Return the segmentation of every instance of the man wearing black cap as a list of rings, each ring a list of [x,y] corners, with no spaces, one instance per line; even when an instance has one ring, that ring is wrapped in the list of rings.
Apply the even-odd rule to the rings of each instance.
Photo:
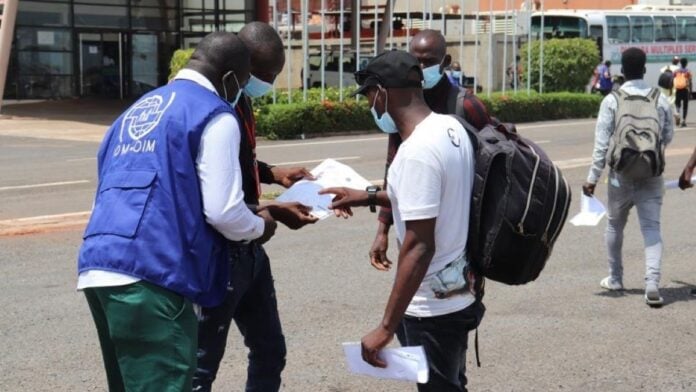
[[[361,86],[357,93],[367,96],[376,123],[383,132],[399,134],[403,141],[388,171],[388,186],[385,192],[370,186],[366,192],[343,188],[328,188],[320,192],[335,194],[332,205],[337,215],[352,215],[351,206],[391,207],[400,248],[396,278],[380,325],[362,339],[362,358],[373,366],[383,367],[387,364],[378,357],[378,352],[389,343],[395,333],[403,346],[423,346],[429,362],[429,382],[418,386],[419,391],[466,391],[465,367],[468,332],[478,326],[485,310],[474,294],[474,284],[465,255],[469,218],[469,203],[473,182],[474,152],[468,136],[459,121],[451,116],[434,113],[424,101],[421,81],[422,71],[418,60],[406,52],[390,51],[374,58],[363,71],[356,73],[356,80]]]
[[[440,31],[428,29],[419,32],[412,39],[409,45],[409,53],[417,59],[424,74],[423,93],[425,102],[432,111],[443,114],[455,114],[463,118],[477,129],[482,129],[491,121],[486,107],[476,96],[473,92],[451,84],[444,71],[451,62],[451,57],[447,52],[446,40]],[[390,269],[391,263],[387,256],[389,230],[393,224],[392,211],[388,208],[381,208],[378,214],[378,228],[369,255],[372,266],[379,270],[385,271]],[[386,167],[390,166],[397,152],[402,141],[398,133],[389,134]]]

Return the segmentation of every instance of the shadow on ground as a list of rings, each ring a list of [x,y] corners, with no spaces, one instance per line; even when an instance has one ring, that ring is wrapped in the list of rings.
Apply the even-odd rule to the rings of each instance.
[[[108,126],[117,118],[120,113],[133,102],[129,100],[122,101],[107,99],[92,98],[88,99],[76,99],[54,100],[25,103],[21,102],[3,105],[2,110],[2,115],[14,118],[26,118],[52,120],[67,121],[75,121]]]
[[[692,290],[696,289],[696,284],[680,281],[673,280],[671,283],[681,285],[678,287],[666,287],[660,288],[660,293],[665,301],[662,307],[678,302],[684,302],[694,300],[696,300],[696,296],[691,294]],[[611,291],[605,290],[595,293],[597,296],[613,298],[617,298],[629,295],[636,295],[643,296],[645,290],[637,288],[631,288],[619,291]]]

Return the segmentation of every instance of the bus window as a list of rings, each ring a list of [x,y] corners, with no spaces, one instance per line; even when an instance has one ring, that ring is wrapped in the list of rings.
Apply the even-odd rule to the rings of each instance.
[[[600,59],[603,59],[603,27],[600,25],[591,25],[590,28],[590,36],[596,43],[599,51]]]
[[[581,18],[570,16],[544,16],[544,39],[557,38],[588,38],[588,31],[587,22]],[[539,38],[539,34],[541,29],[541,17],[537,15],[532,17],[532,33],[534,37]]]
[[[608,31],[607,32],[607,36],[609,43],[625,43],[629,42],[630,35],[629,26],[629,21],[628,17],[624,16],[607,16],[606,19]]]
[[[696,41],[696,17],[680,17],[682,16],[676,18],[677,22],[677,37],[679,41]]]
[[[674,17],[668,16],[654,16],[655,26],[655,41],[662,42],[671,41],[675,41],[676,37],[676,25]]]
[[[653,19],[648,16],[630,16],[631,26],[631,42],[638,43],[653,42],[654,38],[654,32]]]

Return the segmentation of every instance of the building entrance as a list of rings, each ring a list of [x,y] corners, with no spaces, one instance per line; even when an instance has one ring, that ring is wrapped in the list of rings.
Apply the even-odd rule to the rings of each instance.
[[[127,35],[121,32],[108,33],[78,32],[79,52],[79,95],[85,97],[99,97],[123,99],[127,94],[126,78],[124,70],[126,41]]]

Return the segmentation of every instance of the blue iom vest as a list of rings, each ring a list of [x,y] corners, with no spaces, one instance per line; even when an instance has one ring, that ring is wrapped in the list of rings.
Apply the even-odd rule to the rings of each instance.
[[[230,105],[208,89],[188,80],[176,80],[143,96],[118,118],[108,131],[101,145],[98,156],[98,186],[94,209],[84,235],[78,261],[78,273],[93,269],[117,272],[136,277],[180,294],[203,306],[215,306],[221,302],[226,292],[228,279],[227,253],[224,238],[205,221],[200,187],[195,164],[203,131],[210,119],[223,112],[233,114]]]

